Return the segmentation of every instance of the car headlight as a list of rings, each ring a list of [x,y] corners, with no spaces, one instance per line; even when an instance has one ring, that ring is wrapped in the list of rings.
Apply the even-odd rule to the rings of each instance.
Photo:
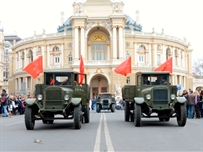
[[[42,100],[42,94],[39,94],[37,97],[38,100]]]
[[[174,100],[176,96],[174,95],[176,94],[171,94],[171,99]]]
[[[146,97],[147,100],[150,100],[151,99],[151,95],[149,94],[147,94]]]
[[[69,100],[69,95],[67,93],[64,97],[64,100]]]

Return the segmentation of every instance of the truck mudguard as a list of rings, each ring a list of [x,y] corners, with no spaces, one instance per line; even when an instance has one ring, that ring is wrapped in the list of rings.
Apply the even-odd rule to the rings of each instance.
[[[72,98],[71,101],[71,103],[75,106],[79,105],[82,99],[80,98]]]
[[[27,98],[26,101],[27,105],[30,106],[31,106],[35,103],[36,99],[37,98]]]
[[[134,99],[135,103],[140,104],[144,103],[144,98],[140,97],[135,97]]]
[[[186,98],[184,97],[176,97],[177,102],[181,103],[185,103],[186,102]]]

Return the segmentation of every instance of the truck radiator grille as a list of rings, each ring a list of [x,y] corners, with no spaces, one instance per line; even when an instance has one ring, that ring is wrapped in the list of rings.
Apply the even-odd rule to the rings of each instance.
[[[168,90],[164,89],[160,90],[153,90],[153,103],[156,104],[168,104]]]
[[[103,100],[103,105],[108,105],[109,103],[109,101],[107,100]]]
[[[45,94],[44,92],[45,101],[44,99],[45,103],[45,108],[47,109],[51,108],[52,109],[57,108],[55,109],[60,108],[61,108],[62,104],[61,95],[61,90],[58,90],[54,89],[56,90],[48,89],[50,90],[46,90]]]

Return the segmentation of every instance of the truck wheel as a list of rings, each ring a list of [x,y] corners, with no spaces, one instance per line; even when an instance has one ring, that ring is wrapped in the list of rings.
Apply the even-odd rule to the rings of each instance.
[[[74,121],[75,129],[80,129],[81,127],[81,120],[82,122],[81,115],[81,105],[80,105],[76,107],[74,107]]]
[[[170,117],[168,118],[163,119],[166,121],[168,121],[170,120]]]
[[[129,108],[129,102],[125,102],[125,104],[124,111],[125,109],[124,113],[125,121],[129,121],[129,111],[130,113]]]
[[[25,110],[25,114],[24,119],[25,117],[25,125],[27,130],[33,130],[35,125],[35,120],[34,113],[32,107],[26,106]]]
[[[43,123],[46,124],[49,122],[46,120],[42,120]]]
[[[101,109],[100,110],[100,105],[98,104],[97,103],[96,108],[97,113],[99,113]]]
[[[88,103],[85,109],[84,107],[84,115],[85,123],[89,123],[90,119],[89,105]]]
[[[115,104],[112,104],[111,108],[111,112],[115,112]]]
[[[159,121],[164,121],[164,118],[159,118]]]
[[[186,107],[185,102],[183,105],[182,103],[179,107],[177,114],[177,122],[179,126],[185,126],[186,122]]]
[[[134,106],[134,124],[137,128],[138,127],[141,125],[141,106],[140,105],[135,103]]]

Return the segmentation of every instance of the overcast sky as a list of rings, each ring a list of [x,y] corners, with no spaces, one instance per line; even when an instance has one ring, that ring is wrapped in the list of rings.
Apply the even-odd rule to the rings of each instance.
[[[174,36],[183,39],[184,36],[188,42],[190,42],[193,49],[193,59],[196,58],[203,57],[203,0],[123,0],[124,4],[124,13],[130,16],[135,20],[136,18],[135,10],[139,10],[140,19],[140,23],[142,26],[142,32],[151,32],[153,27],[157,33],[161,33],[161,30],[164,29],[164,34]],[[25,38],[33,36],[35,30],[37,34],[42,34],[44,28],[47,33],[53,33],[57,32],[57,28],[61,23],[61,12],[64,11],[64,21],[73,14],[72,4],[76,0],[0,0],[0,18],[1,24],[4,29],[4,34],[8,34],[17,33],[18,37]]]

